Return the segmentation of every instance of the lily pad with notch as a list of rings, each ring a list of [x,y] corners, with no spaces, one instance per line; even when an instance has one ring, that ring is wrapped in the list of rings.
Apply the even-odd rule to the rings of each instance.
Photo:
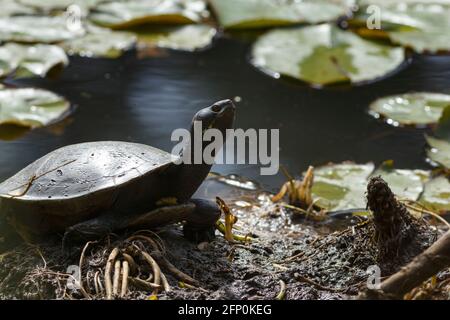
[[[19,78],[33,76],[45,77],[49,74],[52,74],[66,66],[69,62],[68,58],[65,53],[60,47],[53,45],[40,44],[32,45],[24,45],[12,43],[8,43],[0,47],[0,78],[11,75],[15,78]]]
[[[363,39],[354,33],[342,30],[330,24],[322,24],[322,25],[284,29],[276,29],[261,36],[254,45],[252,51],[252,62],[255,66],[276,77],[283,75],[302,80],[320,86],[343,82],[358,83],[372,81],[395,71],[401,66],[405,59],[404,48],[387,46]]]

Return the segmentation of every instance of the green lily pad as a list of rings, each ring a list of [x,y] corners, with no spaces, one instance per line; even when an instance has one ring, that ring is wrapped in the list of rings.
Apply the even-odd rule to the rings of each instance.
[[[419,93],[410,93],[385,97],[379,99],[372,103],[369,108],[371,114],[378,118],[382,117],[387,119],[387,123],[395,126],[402,125],[427,125],[437,123],[442,115],[445,107],[450,106],[450,95],[421,92]]]
[[[46,90],[30,88],[21,88],[19,89],[0,89],[0,124],[11,124],[33,128],[45,126],[57,120],[61,119],[64,115],[68,113],[70,106],[69,102],[60,96]]]
[[[58,16],[53,17],[33,16],[15,16],[17,17],[0,18],[0,41],[9,41],[29,43],[54,43],[74,38],[84,34],[85,30],[82,28],[76,30],[68,28],[68,22],[64,17]]]
[[[61,45],[69,55],[78,55],[86,57],[97,57],[116,58],[122,55],[127,50],[131,49],[136,43],[137,38],[133,33],[127,32],[112,31],[108,29],[96,27],[89,27],[87,34],[81,37],[65,41]]]
[[[273,30],[261,36],[253,46],[252,55],[252,64],[277,77],[280,74],[289,76],[318,85],[323,85],[346,81],[354,83],[369,81],[376,79],[396,70],[404,62],[405,54],[403,48],[385,46],[363,39],[351,32],[341,30],[331,24],[322,24],[322,25]]]
[[[108,2],[100,4],[95,8],[90,15],[90,19],[97,24],[113,28],[126,28],[138,25],[154,23],[163,24],[181,24],[198,23],[210,14],[206,8],[206,3],[202,0],[132,0],[130,1],[118,1]]]
[[[36,13],[34,9],[20,3],[16,0],[0,0],[0,17],[7,17],[17,15],[21,15],[32,14]]]
[[[434,211],[437,211],[441,213],[445,213],[450,211],[450,183],[449,178],[444,176],[440,176],[433,179],[426,183],[424,191],[419,200],[420,203],[426,207]]]
[[[440,139],[435,138],[430,136],[426,136],[427,143],[429,144],[430,148],[427,152],[427,155],[430,160],[445,168],[450,169],[450,142],[446,140]]]
[[[43,12],[51,12],[57,10],[63,10],[67,9],[70,5],[75,5],[79,6],[81,10],[86,10],[94,7],[100,3],[106,0],[43,0],[19,0],[21,4],[31,7],[35,8]]]
[[[365,194],[368,178],[374,169],[374,165],[370,163],[362,165],[346,163],[340,164],[332,164],[316,168],[314,172],[314,181],[312,189],[312,196],[317,205],[323,208],[331,211],[340,210],[344,210],[356,208],[365,208],[366,206],[364,193]]]
[[[40,44],[30,46],[11,43],[0,46],[0,78],[13,73],[15,78],[33,76],[45,77],[49,72],[57,68],[66,66],[69,62],[64,50],[57,46]]]
[[[392,42],[412,49],[420,53],[427,52],[450,51],[450,3],[447,1],[410,1],[398,3],[383,1],[365,1],[365,5],[373,4],[380,6],[381,27]],[[363,25],[368,17],[367,8],[363,5],[361,9],[354,19]]]
[[[424,189],[424,183],[428,180],[430,173],[429,171],[421,170],[395,169],[392,166],[390,162],[388,162],[378,168],[373,174],[373,176],[381,176],[388,184],[391,189],[398,198],[403,199],[407,199],[415,201],[419,198]]]
[[[212,43],[213,39],[217,32],[215,28],[207,25],[197,24],[199,25],[192,25],[173,27],[154,29],[156,28],[141,28],[134,30],[138,36],[138,41],[140,46],[153,46],[172,49],[176,50],[191,51],[199,50],[208,46]]]
[[[337,20],[341,16],[349,15],[352,5],[356,4],[354,0],[315,0],[293,1],[265,0],[210,0],[211,4],[218,17],[221,26],[228,29],[235,28],[256,28],[272,26],[279,26],[303,23],[309,23],[314,24],[333,21]]]

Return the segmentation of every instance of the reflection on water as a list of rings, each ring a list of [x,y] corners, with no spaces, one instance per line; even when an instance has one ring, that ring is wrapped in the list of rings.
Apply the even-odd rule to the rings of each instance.
[[[58,80],[34,79],[15,81],[9,84],[36,86],[49,89],[65,96],[78,107],[61,135],[45,129],[34,130],[13,141],[0,141],[0,180],[5,179],[24,166],[55,148],[74,143],[102,140],[120,140],[146,143],[169,151],[174,144],[170,140],[172,129],[188,127],[195,112],[217,100],[239,96],[242,100],[237,105],[237,128],[280,128],[280,161],[291,173],[298,173],[313,165],[350,160],[362,163],[370,161],[380,162],[387,159],[393,159],[397,167],[420,168],[427,167],[424,155],[424,131],[406,128],[393,128],[370,117],[367,112],[368,104],[378,97],[411,91],[432,91],[450,93],[450,56],[414,56],[410,65],[388,79],[367,85],[355,87],[337,87],[318,90],[290,81],[272,79],[254,68],[246,61],[250,43],[243,40],[220,39],[212,49],[197,54],[171,52],[167,55],[139,60],[132,52],[117,60],[73,58],[70,65]],[[225,173],[235,173],[255,179],[274,190],[284,179],[281,173],[277,176],[259,176],[259,167],[250,165],[221,165],[214,167],[214,171]]]

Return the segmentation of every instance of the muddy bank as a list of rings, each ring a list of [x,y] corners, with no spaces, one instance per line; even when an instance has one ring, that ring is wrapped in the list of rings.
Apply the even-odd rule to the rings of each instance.
[[[408,221],[400,232],[414,232],[412,237],[404,236],[400,250],[393,254],[380,251],[380,241],[387,241],[377,234],[377,220],[369,217],[354,217],[334,222],[330,219],[320,222],[311,222],[280,206],[269,202],[266,195],[255,192],[227,201],[239,219],[236,232],[243,235],[248,234],[255,239],[250,242],[230,243],[218,232],[215,240],[210,243],[194,244],[184,239],[180,225],[172,225],[160,230],[135,232],[121,235],[111,235],[107,238],[87,245],[84,250],[69,258],[62,253],[60,241],[36,245],[21,245],[10,252],[0,256],[0,299],[105,299],[108,295],[108,279],[116,291],[112,296],[121,299],[350,299],[367,287],[367,269],[374,265],[380,266],[382,278],[392,274],[432,244],[441,232],[422,218]],[[449,271],[442,271],[435,279],[416,292],[412,297],[448,299]],[[77,286],[70,274],[77,266],[81,266],[81,288]],[[121,298],[125,260],[127,262],[127,284]],[[146,258],[146,252],[161,269],[161,275],[156,276],[154,265]],[[115,250],[117,254],[112,262],[111,253]],[[132,262],[127,256],[132,256]]]

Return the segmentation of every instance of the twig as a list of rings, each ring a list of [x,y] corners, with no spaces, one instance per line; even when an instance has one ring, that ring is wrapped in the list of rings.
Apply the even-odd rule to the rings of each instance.
[[[318,283],[317,283],[312,280],[300,275],[301,274],[295,273],[294,276],[299,282],[302,282],[307,283],[314,286],[315,287],[320,290],[338,293],[341,292],[343,292],[347,289],[341,289],[331,288],[323,286]]]
[[[280,290],[276,297],[274,298],[277,300],[284,300],[286,292],[286,285],[284,281],[282,280],[279,281],[280,285]]]

